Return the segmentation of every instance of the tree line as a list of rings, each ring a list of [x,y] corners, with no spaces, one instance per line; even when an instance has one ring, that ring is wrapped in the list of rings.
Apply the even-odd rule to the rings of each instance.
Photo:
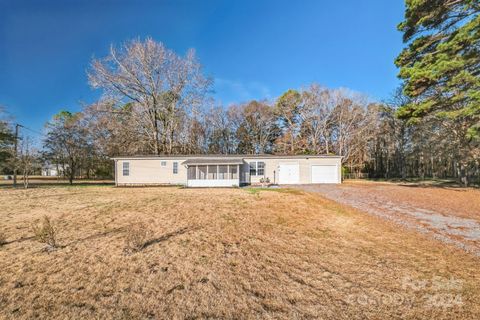
[[[46,124],[46,133],[41,154],[42,158],[56,164],[71,181],[76,177],[100,177],[112,175],[112,156],[147,154],[285,154],[333,154],[342,156],[344,177],[399,178],[454,178],[466,185],[480,184],[480,54],[479,49],[480,29],[479,4],[475,1],[452,1],[422,0],[406,2],[405,20],[399,25],[406,47],[395,60],[402,84],[388,101],[373,101],[365,95],[345,89],[330,89],[314,83],[299,89],[290,89],[274,100],[254,100],[229,106],[219,105],[211,96],[214,81],[205,75],[193,49],[181,56],[152,39],[129,41],[119,48],[112,46],[107,57],[93,60],[88,71],[88,84],[104,93],[99,101],[83,107],[80,112],[61,111]],[[6,172],[13,166],[7,160],[12,143],[10,127],[0,121],[0,156]]]

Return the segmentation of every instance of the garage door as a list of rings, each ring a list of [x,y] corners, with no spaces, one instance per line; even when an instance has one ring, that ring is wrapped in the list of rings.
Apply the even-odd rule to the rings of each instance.
[[[312,183],[340,183],[338,176],[338,170],[336,165],[312,165],[311,170]]]
[[[282,184],[298,184],[299,182],[299,167],[298,163],[294,164],[280,164],[279,167],[279,183]]]

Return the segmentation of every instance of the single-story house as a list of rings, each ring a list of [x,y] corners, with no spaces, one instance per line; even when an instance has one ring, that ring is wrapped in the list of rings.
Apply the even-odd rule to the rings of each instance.
[[[301,155],[291,156],[269,155],[174,155],[170,156],[137,156],[115,157],[115,185],[120,186],[151,185],[184,185],[190,187],[229,187],[263,183],[270,184],[294,184],[341,183],[341,157],[326,155]]]
[[[47,163],[44,164],[41,169],[41,175],[44,176],[60,176],[63,172],[62,168],[53,164],[51,164],[47,162]]]

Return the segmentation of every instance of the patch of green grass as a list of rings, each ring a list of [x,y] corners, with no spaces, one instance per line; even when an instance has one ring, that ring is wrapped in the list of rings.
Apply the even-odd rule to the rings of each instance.
[[[259,194],[261,190],[260,188],[246,188],[245,190],[250,194],[255,195]]]
[[[265,191],[276,192],[290,194],[300,195],[304,193],[303,191],[297,189],[285,188],[269,188],[253,187],[245,188],[245,189],[249,194],[258,195],[260,192]]]

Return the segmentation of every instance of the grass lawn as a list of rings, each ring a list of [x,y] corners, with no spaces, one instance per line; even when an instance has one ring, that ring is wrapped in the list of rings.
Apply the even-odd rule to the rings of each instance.
[[[109,186],[90,186],[86,187],[53,187],[24,190],[0,189],[0,232],[5,235],[8,243],[0,247],[0,318],[161,318],[267,318],[274,319],[311,318],[360,319],[369,318],[403,318],[472,319],[480,317],[480,259],[464,252],[328,200],[317,195],[296,190],[281,189],[265,191],[257,189],[116,188]],[[32,238],[32,223],[48,214],[57,228],[60,249],[45,251],[45,245]],[[148,237],[143,248],[138,251],[126,250],[128,237],[143,230]]]

